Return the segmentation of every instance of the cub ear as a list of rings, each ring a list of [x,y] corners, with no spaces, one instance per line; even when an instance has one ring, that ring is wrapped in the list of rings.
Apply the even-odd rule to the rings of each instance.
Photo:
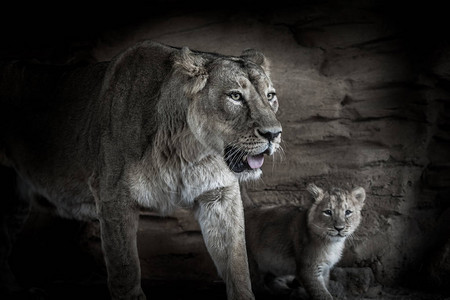
[[[315,185],[316,184],[311,183],[307,185],[307,191],[311,193],[316,201],[321,201],[324,195],[324,194],[323,190]]]
[[[184,74],[189,76],[191,80],[185,88],[185,90],[188,95],[192,95],[197,93],[201,91],[205,86],[208,78],[208,74],[206,70],[205,65],[206,60],[199,55],[194,53],[187,47],[183,47],[179,53],[175,54],[174,61],[174,66],[176,70]]]
[[[360,187],[356,187],[358,188],[353,189],[351,193],[354,198],[361,204],[363,204],[365,200],[366,196],[366,192],[365,192],[364,188]]]
[[[265,73],[269,76],[270,70],[270,63],[268,59],[264,56],[264,54],[259,51],[255,49],[246,49],[241,53],[241,58],[248,60],[252,62],[261,66]]]

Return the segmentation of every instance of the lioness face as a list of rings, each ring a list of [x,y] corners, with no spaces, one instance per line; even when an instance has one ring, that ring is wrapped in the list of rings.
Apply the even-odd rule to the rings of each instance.
[[[208,82],[202,90],[194,96],[190,111],[191,124],[195,124],[198,136],[204,143],[223,154],[225,161],[230,169],[242,179],[254,179],[260,177],[265,154],[272,155],[280,146],[282,128],[275,115],[278,109],[278,101],[276,92],[269,77],[259,65],[242,58],[228,58],[219,58],[210,63],[207,68],[208,76]]]
[[[363,188],[356,188],[350,192],[336,188],[328,192],[323,192],[321,189],[315,196],[315,201],[309,212],[308,217],[311,231],[324,238],[334,240],[345,238],[354,233],[361,221],[361,210],[364,204],[365,196],[365,192]]]

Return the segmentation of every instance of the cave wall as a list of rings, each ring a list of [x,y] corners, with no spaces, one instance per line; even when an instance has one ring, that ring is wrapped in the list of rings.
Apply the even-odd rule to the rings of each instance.
[[[348,246],[340,266],[371,267],[377,281],[385,285],[406,284],[445,289],[450,280],[450,205],[448,195],[450,187],[450,101],[450,47],[444,30],[445,21],[438,8],[431,6],[395,6],[383,1],[317,1],[275,6],[271,9],[254,9],[250,7],[213,9],[193,7],[180,9],[171,8],[123,26],[105,29],[89,41],[73,43],[69,51],[56,59],[63,60],[72,55],[87,56],[96,61],[108,60],[127,47],[142,39],[151,39],[175,46],[187,46],[193,49],[237,55],[245,48],[256,48],[262,51],[271,62],[271,74],[280,103],[279,118],[283,127],[283,150],[265,162],[263,180],[245,185],[246,206],[297,204],[306,207],[310,200],[305,190],[305,184],[361,186],[368,192],[362,223],[353,240]],[[198,226],[188,212],[181,210],[169,218],[160,218],[153,213],[143,212],[139,237],[143,278],[216,278],[216,273],[204,247]],[[96,254],[100,252],[97,241],[88,245]],[[193,264],[197,266],[197,272],[188,272]],[[89,234],[98,234],[93,228]]]

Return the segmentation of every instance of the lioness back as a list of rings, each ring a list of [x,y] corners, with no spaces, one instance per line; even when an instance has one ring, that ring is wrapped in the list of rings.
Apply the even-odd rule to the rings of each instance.
[[[116,96],[121,97],[120,93],[129,93],[129,87],[133,87],[134,92],[143,94],[135,99],[141,102],[133,104],[134,111],[127,108],[127,116],[117,114],[115,123],[118,141],[134,152],[143,152],[142,144],[151,142],[155,130],[148,129],[157,127],[156,106],[156,97],[171,69],[171,56],[175,48],[149,41],[145,41],[118,55],[112,61],[86,64],[67,65],[63,66],[21,61],[3,62],[0,66],[0,164],[15,168],[21,175],[23,189],[28,189],[28,194],[36,194],[50,201],[61,216],[88,219],[96,218],[96,211],[92,194],[87,183],[98,160],[97,154],[99,150],[102,135],[111,117],[111,111],[121,105],[126,106],[126,103],[115,103],[110,99],[101,96],[110,85],[117,87]],[[131,60],[136,73],[141,73],[140,77],[133,77],[129,71],[122,70],[130,67]],[[146,130],[146,137],[132,136],[129,131],[138,133]],[[145,108],[146,120],[133,120],[142,115]],[[126,124],[146,125],[146,128],[137,128]],[[143,83],[143,78],[150,80],[151,84]],[[118,78],[117,74],[125,74],[126,78]]]

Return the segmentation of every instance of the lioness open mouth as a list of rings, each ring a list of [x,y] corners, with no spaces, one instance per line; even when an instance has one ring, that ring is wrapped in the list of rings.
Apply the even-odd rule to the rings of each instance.
[[[250,155],[242,150],[234,147],[228,146],[225,150],[224,157],[226,162],[229,167],[233,172],[240,173],[246,170],[255,170],[261,168],[264,162],[264,153],[254,155]]]

